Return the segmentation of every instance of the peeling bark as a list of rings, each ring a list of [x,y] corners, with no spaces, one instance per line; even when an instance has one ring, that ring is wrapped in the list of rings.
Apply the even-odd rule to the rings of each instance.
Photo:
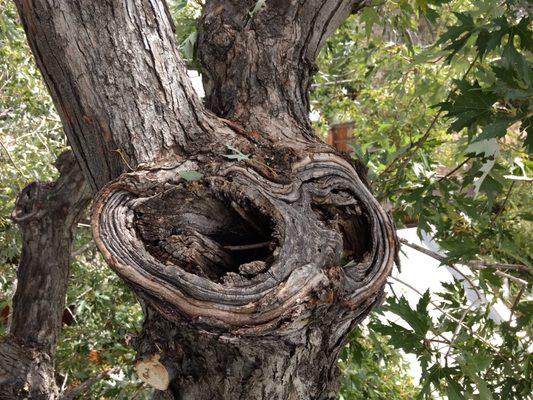
[[[58,159],[57,167],[61,175],[55,183],[34,182],[26,187],[19,196],[11,218],[19,225],[23,238],[22,256],[17,273],[18,284],[13,301],[12,318],[9,335],[0,341],[0,399],[56,399],[58,395],[54,373],[54,357],[58,335],[60,331],[68,281],[70,252],[76,226],[92,195],[71,151],[63,153]]]
[[[362,5],[360,1],[267,1],[265,10],[249,14],[256,1],[208,0],[200,28],[199,53],[208,78],[207,104],[218,116],[206,110],[194,95],[178,53],[163,1],[136,0],[101,2],[36,0],[16,2],[33,50],[88,180],[100,191],[93,208],[92,221],[95,242],[109,264],[138,295],[147,317],[142,332],[135,341],[140,378],[160,389],[158,399],[334,399],[338,383],[337,355],[351,329],[378,303],[398,249],[392,221],[372,195],[356,165],[313,136],[308,118],[307,94],[316,56],[326,39],[348,14]]]

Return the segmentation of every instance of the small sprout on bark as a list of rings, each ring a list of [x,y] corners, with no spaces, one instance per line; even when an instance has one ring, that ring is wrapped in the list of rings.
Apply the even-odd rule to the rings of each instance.
[[[180,47],[186,59],[190,60],[194,60],[196,51],[198,32],[194,31],[183,41]]]
[[[229,145],[226,145],[227,149],[233,152],[235,154],[226,154],[222,156],[227,158],[227,159],[239,161],[248,160],[250,159],[251,155],[242,153],[240,150]]]
[[[254,7],[249,13],[249,14],[251,18],[263,9],[265,5],[266,1],[267,0],[257,0]]]
[[[179,175],[184,179],[187,181],[191,182],[193,181],[197,181],[203,178],[203,174],[197,171],[193,170],[188,170],[184,171],[179,171]]]
[[[349,261],[343,265],[343,268],[347,268],[356,266],[358,264],[354,261],[356,260],[351,260]]]

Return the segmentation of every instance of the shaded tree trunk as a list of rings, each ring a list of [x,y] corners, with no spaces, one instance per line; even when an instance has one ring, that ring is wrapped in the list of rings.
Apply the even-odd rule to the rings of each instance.
[[[26,187],[19,195],[12,217],[21,229],[23,240],[22,255],[17,273],[17,288],[13,299],[11,325],[8,336],[0,341],[0,399],[56,399],[58,395],[54,372],[54,356],[58,336],[60,332],[68,282],[70,254],[76,225],[92,196],[73,154],[69,151],[64,153],[58,158],[57,165],[61,175],[55,183],[34,182]]]
[[[62,119],[69,140],[90,184],[100,192],[93,207],[92,222],[95,242],[109,264],[137,294],[146,316],[142,332],[135,341],[139,377],[161,391],[156,396],[169,399],[335,399],[339,379],[336,359],[347,335],[380,299],[398,247],[391,220],[372,195],[356,165],[314,136],[308,118],[308,91],[317,55],[327,38],[348,15],[362,5],[360,1],[321,0],[291,1],[267,0],[264,9],[254,11],[257,0],[208,0],[199,27],[199,52],[206,79],[208,111],[195,96],[179,56],[164,0],[88,1],[17,0],[17,5],[31,46]]]

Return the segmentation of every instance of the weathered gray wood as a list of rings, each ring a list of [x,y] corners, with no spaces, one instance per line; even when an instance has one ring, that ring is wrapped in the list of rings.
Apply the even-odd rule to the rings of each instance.
[[[40,400],[56,400],[58,397],[58,389],[54,377],[53,359],[47,354],[30,346],[30,347],[19,341],[14,337],[9,336],[0,340],[0,400],[24,400],[29,398]]]
[[[65,152],[58,158],[57,165],[61,175],[55,183],[35,182],[29,185],[20,193],[12,217],[21,229],[23,241],[22,255],[17,272],[17,286],[12,307],[12,320],[9,335],[0,341],[0,399],[25,399],[48,400],[57,398],[57,390],[54,373],[54,357],[57,340],[61,327],[68,281],[70,253],[76,226],[92,195],[72,152]]]
[[[309,125],[307,93],[317,54],[327,37],[361,2],[332,0],[288,1],[267,0],[265,10],[249,15],[257,1],[208,0],[200,27],[199,53],[208,78],[208,105],[219,117],[206,110],[193,93],[178,55],[163,0],[87,1],[17,0],[18,7],[35,56],[52,93],[68,135],[92,185],[100,190],[93,209],[92,221],[95,240],[106,261],[136,292],[148,318],[135,343],[139,360],[160,360],[174,378],[160,397],[170,399],[334,399],[338,383],[337,356],[347,334],[379,300],[398,248],[392,223],[357,172],[357,166],[314,137]],[[189,171],[200,172],[199,179],[186,180]]]

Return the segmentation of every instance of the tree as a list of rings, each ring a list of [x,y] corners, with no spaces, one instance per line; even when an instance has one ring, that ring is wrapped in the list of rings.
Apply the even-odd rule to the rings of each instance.
[[[57,392],[53,362],[63,314],[68,281],[69,261],[76,225],[91,198],[91,193],[71,152],[65,152],[58,159],[57,166],[62,175],[54,184],[35,182],[29,185],[21,192],[12,215],[14,221],[18,223],[23,233],[23,250],[17,274],[18,286],[14,297],[10,331],[11,337],[0,342],[0,398],[26,398],[27,394],[32,398],[57,398]]]
[[[94,239],[109,264],[137,294],[146,317],[142,333],[135,339],[140,377],[169,398],[335,398],[338,382],[337,357],[346,336],[383,296],[383,286],[398,250],[392,222],[365,185],[364,169],[315,138],[308,117],[308,91],[318,51],[341,22],[363,5],[357,1],[295,2],[207,1],[199,28],[198,54],[206,79],[208,111],[194,95],[178,53],[165,2],[136,0],[124,3],[76,2],[57,3],[44,1],[16,2],[30,45],[61,117],[69,141],[90,187],[99,193],[93,207],[92,220]]]
[[[528,281],[531,263],[531,192],[529,188],[531,166],[527,151],[531,130],[530,106],[531,32],[525,1],[418,1],[382,2],[348,18],[324,46],[317,63],[320,72],[315,76],[310,97],[315,130],[327,129],[333,121],[355,121],[354,156],[370,167],[368,179],[400,228],[404,223],[415,224],[424,236],[429,234],[442,246],[440,255],[401,239],[404,250],[410,246],[434,257],[457,276],[456,283],[443,283],[442,293],[421,293],[395,271],[385,302],[349,339],[338,360],[343,376],[340,399],[405,399],[466,398],[524,399],[531,393],[529,339],[531,307]],[[61,290],[51,293],[36,292],[39,303],[33,304],[47,324],[17,324],[34,327],[35,331],[11,328],[11,335],[0,339],[3,349],[19,349],[21,363],[9,364],[9,350],[0,355],[0,384],[13,388],[15,379],[31,381],[29,398],[39,396],[38,390],[57,383],[61,397],[71,398],[97,382],[83,398],[148,398],[149,393],[133,375],[133,351],[128,348],[130,333],[140,329],[141,309],[117,276],[105,267],[90,239],[88,220],[82,219],[73,246],[67,300],[56,356],[55,379],[52,374],[49,338],[59,331],[57,299],[61,299]],[[60,124],[28,49],[13,5],[8,0],[0,0],[0,160],[0,337],[10,319],[26,322],[25,308],[32,303],[9,300],[17,282],[13,277],[19,262],[19,292],[31,298],[35,272],[42,283],[49,268],[57,287],[66,288],[68,247],[52,241],[45,248],[61,249],[55,259],[40,258],[39,242],[62,223],[51,219],[54,197],[47,194],[51,186],[36,182],[21,193],[15,219],[28,212],[22,227],[25,238],[38,227],[37,239],[19,243],[17,226],[10,218],[18,191],[33,179],[50,180],[58,176],[51,166],[66,145]],[[195,22],[202,4],[178,0],[168,2],[176,27],[175,34],[189,68],[199,69]],[[421,371],[419,384],[402,370],[403,351],[417,357]],[[421,298],[410,305],[400,294],[405,290]],[[36,369],[31,356],[43,361]],[[497,302],[499,307],[495,319],[492,305]],[[72,216],[76,210],[58,207]],[[20,247],[27,256],[20,260]]]

